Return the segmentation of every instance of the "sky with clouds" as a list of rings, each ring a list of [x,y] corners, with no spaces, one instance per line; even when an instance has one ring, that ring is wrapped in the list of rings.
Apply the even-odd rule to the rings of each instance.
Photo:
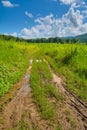
[[[54,37],[59,36],[57,37],[73,36],[82,34],[87,33],[87,0],[0,0],[0,34],[3,34],[15,36],[26,38],[33,38],[50,37]]]

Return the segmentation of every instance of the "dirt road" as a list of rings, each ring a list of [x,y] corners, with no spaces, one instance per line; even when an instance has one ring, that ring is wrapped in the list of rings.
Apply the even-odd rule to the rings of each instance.
[[[16,96],[8,103],[7,104],[4,109],[4,112],[2,113],[4,118],[4,126],[3,124],[1,129],[11,129],[9,128],[15,125],[15,120],[17,123],[20,119],[22,115],[22,112],[24,107],[25,99],[30,92],[32,91],[30,87],[29,81],[30,75],[30,71],[32,66],[28,66],[30,67],[28,68],[26,73],[24,77],[17,85],[19,84],[19,88],[20,88],[17,92]]]
[[[57,89],[61,92],[59,93],[62,93],[64,97],[64,104],[66,108],[70,109],[71,112],[75,120],[77,120],[78,124],[77,122],[78,126],[78,130],[86,130],[87,128],[87,105],[84,103],[79,99],[78,98],[78,97],[68,90],[66,86],[65,88],[65,85],[60,77],[59,77],[54,73],[52,73],[53,77],[53,82],[55,83],[56,89]]]
[[[0,107],[0,130],[26,130],[24,129],[28,130],[32,129],[39,130],[57,130],[56,127],[51,126],[49,122],[50,121],[44,120],[42,119],[39,112],[38,111],[37,106],[34,101],[32,95],[33,97],[33,91],[30,86],[30,78],[31,70],[32,66],[30,65],[26,72],[24,77],[20,80],[20,82],[15,85],[16,90],[14,91],[15,93],[14,97],[8,101],[6,103],[6,98],[3,103],[3,101],[2,100],[2,105],[0,104],[1,106],[5,106],[4,107]],[[86,104],[80,100],[77,96],[67,89],[66,85],[65,84],[62,79],[56,75],[48,63],[47,63],[50,70],[52,74],[53,78],[52,84],[55,86],[56,90],[57,91],[61,93],[63,97],[63,101],[59,101],[59,102],[53,97],[52,99],[50,96],[49,101],[52,102],[56,111],[55,119],[54,124],[55,122],[54,126],[56,126],[59,124],[63,125],[62,126],[61,130],[87,130],[87,104]],[[11,93],[13,92],[11,89]],[[16,87],[17,85],[18,87],[18,88]]]

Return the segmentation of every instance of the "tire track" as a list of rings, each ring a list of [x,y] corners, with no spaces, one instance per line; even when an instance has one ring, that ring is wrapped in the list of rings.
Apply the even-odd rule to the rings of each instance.
[[[87,130],[87,105],[79,99],[78,98],[78,97],[68,90],[65,86],[61,78],[59,78],[56,74],[52,72],[53,78],[53,82],[55,83],[59,90],[64,96],[66,100],[66,103],[73,107],[75,110],[76,112],[77,110],[78,116],[80,116],[81,117],[85,130]]]
[[[66,87],[66,85],[61,78],[56,75],[52,69],[49,63],[45,60],[44,60],[48,65],[49,68],[52,74],[53,78],[53,83],[54,83],[56,88],[57,88],[60,93],[62,93],[62,95],[63,95],[65,100],[66,106],[71,107],[69,108],[76,112],[79,119],[77,120],[81,120],[81,121],[83,125],[83,130],[87,130],[87,104],[85,103],[81,100],[73,93]]]
[[[24,106],[25,100],[28,95],[32,90],[31,90],[29,82],[30,76],[30,71],[32,67],[30,64],[29,68],[28,68],[26,73],[24,77],[20,82],[20,89],[19,89],[17,94],[12,100],[12,101],[7,104],[4,109],[6,110],[3,111],[4,123],[1,128],[2,129],[10,129],[12,128],[16,125],[17,121],[18,123],[22,115],[22,113]]]

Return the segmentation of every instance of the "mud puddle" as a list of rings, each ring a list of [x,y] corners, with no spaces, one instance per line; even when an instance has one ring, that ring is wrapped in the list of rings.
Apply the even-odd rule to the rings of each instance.
[[[28,68],[26,73],[24,77],[20,82],[19,85],[19,89],[15,97],[10,101],[9,100],[9,104],[8,102],[7,104],[4,108],[4,112],[2,113],[3,115],[3,120],[1,124],[2,124],[0,129],[10,129],[10,126],[12,129],[12,125],[13,127],[15,121],[18,122],[20,120],[22,113],[25,101],[25,99],[32,90],[31,90],[29,82],[30,76],[30,71],[32,67],[33,66],[29,66],[29,68]]]

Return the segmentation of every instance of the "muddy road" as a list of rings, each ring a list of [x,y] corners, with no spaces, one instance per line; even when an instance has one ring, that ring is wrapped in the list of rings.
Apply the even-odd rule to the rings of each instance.
[[[77,96],[70,91],[69,91],[65,85],[65,84],[60,77],[59,77],[54,73],[52,71],[53,79],[54,84],[55,82],[56,90],[57,88],[60,92],[61,93],[62,93],[64,97],[65,107],[68,107],[73,115],[75,119],[76,119],[80,122],[78,122],[80,127],[78,128],[81,130],[87,130],[87,105],[80,100]]]
[[[15,94],[12,99],[9,99],[9,97],[6,101],[7,96],[5,99],[6,100],[1,100],[0,115],[0,130],[26,130],[24,129],[28,130],[32,129],[39,130],[57,130],[56,127],[51,126],[49,122],[49,121],[42,119],[39,112],[38,111],[37,105],[35,103],[33,99],[33,90],[31,89],[30,82],[30,77],[32,66],[33,65],[30,65],[26,72],[24,76],[20,81],[20,82],[16,84],[18,87],[15,86],[16,90],[15,91],[14,90]],[[59,101],[59,102],[53,97],[54,98],[49,98],[49,101],[52,102],[56,111],[54,126],[56,126],[59,124],[63,125],[62,126],[61,130],[87,130],[87,104],[86,104],[77,97],[77,96],[67,89],[66,85],[62,79],[56,75],[48,63],[45,61],[47,63],[53,77],[52,84],[55,86],[56,90],[57,91],[61,93],[63,97],[63,101]],[[13,93],[12,91],[11,89],[11,93]]]
[[[1,125],[1,129],[9,129],[13,128],[11,127],[15,125],[15,120],[17,123],[20,119],[21,118],[24,106],[25,100],[28,94],[32,91],[30,87],[29,81],[30,77],[30,71],[32,67],[33,66],[29,66],[29,68],[28,68],[26,73],[24,77],[17,85],[19,84],[18,88],[19,90],[17,92],[16,96],[9,102],[7,104],[4,108],[4,111],[1,111],[1,112],[4,122],[2,124],[4,125]],[[3,103],[3,104],[7,102],[6,101],[4,102]]]

